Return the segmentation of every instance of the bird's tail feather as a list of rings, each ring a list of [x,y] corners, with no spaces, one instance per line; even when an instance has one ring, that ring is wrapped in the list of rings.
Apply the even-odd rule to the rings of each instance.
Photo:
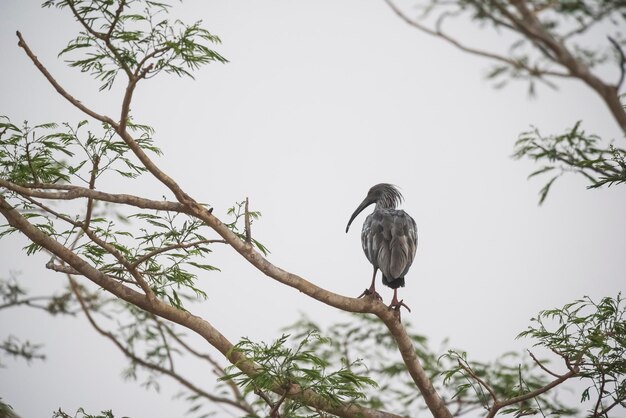
[[[396,289],[400,287],[404,287],[405,285],[405,276],[393,279],[390,279],[383,274],[383,284],[393,289]]]

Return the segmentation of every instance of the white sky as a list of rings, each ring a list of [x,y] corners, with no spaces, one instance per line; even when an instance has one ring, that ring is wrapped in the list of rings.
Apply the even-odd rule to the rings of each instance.
[[[231,62],[202,68],[195,81],[164,76],[140,85],[132,109],[136,121],[156,127],[156,142],[166,154],[156,162],[198,200],[212,204],[219,217],[235,202],[250,197],[251,208],[264,214],[253,226],[253,236],[271,249],[270,261],[334,292],[355,297],[369,284],[371,268],[361,250],[359,231],[366,214],[357,218],[349,234],[344,233],[348,218],[373,184],[386,181],[400,186],[406,201],[403,208],[417,220],[420,242],[416,258],[400,296],[414,311],[402,314],[436,345],[447,336],[453,346],[467,350],[472,358],[486,361],[505,351],[523,349],[530,343],[513,339],[539,310],[560,306],[585,295],[598,299],[625,290],[626,250],[626,186],[589,191],[581,178],[567,175],[556,183],[543,207],[536,206],[542,180],[526,181],[534,165],[510,159],[517,135],[534,124],[545,133],[560,133],[581,118],[587,130],[623,143],[620,132],[599,98],[579,82],[561,82],[559,92],[541,88],[537,99],[529,100],[521,83],[496,91],[483,78],[489,63],[467,55],[411,29],[394,16],[383,1],[188,1],[177,10],[188,21],[203,19],[207,28],[224,42],[216,49]],[[164,378],[161,396],[120,378],[125,361],[115,348],[89,328],[84,319],[56,319],[24,308],[0,315],[0,338],[9,334],[45,344],[46,363],[6,360],[7,368],[0,370],[0,396],[25,418],[47,417],[60,407],[71,413],[81,406],[92,413],[111,408],[117,416],[181,417],[187,405],[170,397],[175,391]],[[37,1],[3,0],[0,4],[0,53],[0,112],[16,122],[76,121],[84,117],[58,96],[18,47],[15,31],[20,30],[32,49],[69,92],[98,111],[117,116],[122,85],[107,94],[98,94],[98,84],[76,70],[66,68],[56,55],[79,28],[65,12],[39,8]],[[269,341],[303,312],[327,325],[346,316],[260,274],[229,249],[219,248],[211,261],[223,271],[201,276],[210,299],[193,308],[235,343],[242,336]],[[45,270],[45,256],[27,258],[21,249],[24,240],[14,238],[0,241],[0,277],[19,270],[26,286],[38,295],[64,286],[64,277]],[[152,182],[100,185],[101,190],[134,192],[157,200],[165,193]],[[501,38],[474,37],[457,24],[467,43],[486,41],[500,49],[506,46]],[[392,292],[379,286],[387,302]]]

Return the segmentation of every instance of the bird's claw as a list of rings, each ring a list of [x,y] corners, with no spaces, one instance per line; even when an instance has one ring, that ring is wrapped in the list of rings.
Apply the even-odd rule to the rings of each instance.
[[[400,312],[401,307],[402,307],[406,308],[410,313],[411,311],[411,310],[401,299],[400,301],[394,300],[389,306],[389,308],[394,310],[398,312]]]
[[[362,294],[357,297],[359,298],[371,296],[380,301],[382,301],[382,297],[374,290],[370,289],[365,289]]]

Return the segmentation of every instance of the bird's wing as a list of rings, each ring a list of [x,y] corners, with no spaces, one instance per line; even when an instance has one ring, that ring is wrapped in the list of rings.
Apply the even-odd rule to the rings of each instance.
[[[362,233],[362,242],[364,251],[368,259],[373,265],[381,270],[384,275],[390,279],[402,278],[407,273],[413,261],[417,246],[417,230],[415,222],[408,214],[401,210],[387,209],[389,210],[376,210],[366,219]]]
[[[402,210],[392,212],[390,219],[390,227],[391,231],[389,244],[390,258],[387,277],[392,278],[398,278],[403,277],[408,271],[414,259],[417,245],[417,239],[416,226],[414,220]]]

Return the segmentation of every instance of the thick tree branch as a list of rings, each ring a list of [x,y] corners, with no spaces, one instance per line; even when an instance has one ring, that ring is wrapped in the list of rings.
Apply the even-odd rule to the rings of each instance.
[[[561,65],[568,69],[571,74],[580,79],[588,85],[594,90],[603,98],[621,129],[626,135],[626,113],[619,98],[618,89],[614,86],[606,84],[599,78],[592,73],[588,67],[574,57],[574,56],[567,48],[564,43],[558,40],[549,32],[538,18],[528,7],[525,0],[510,0],[514,7],[519,11],[521,18],[516,17],[507,11],[505,7],[496,2],[494,4],[509,15],[516,26],[532,40],[534,40],[543,45],[553,53]]]
[[[73,268],[79,273],[114,295],[146,311],[181,325],[199,334],[210,344],[223,354],[230,362],[247,375],[254,376],[257,372],[257,366],[240,352],[234,349],[234,345],[207,321],[186,311],[179,310],[174,307],[159,300],[151,301],[144,295],[110,278],[92,266],[76,254],[33,225],[16,210],[0,195],[0,212],[7,220],[9,224],[20,231],[32,241],[46,249]],[[351,404],[342,404],[338,406],[309,389],[303,389],[296,385],[292,385],[287,390],[278,386],[273,390],[281,395],[286,393],[288,397],[297,399],[306,404],[318,409],[343,417],[365,417],[388,418],[397,417],[396,415]],[[364,301],[355,300],[365,306],[369,304]],[[199,205],[197,206],[210,215],[206,209]],[[393,321],[399,325],[398,320]],[[438,417],[445,415],[434,415]]]
[[[135,266],[130,263],[114,246],[98,237],[95,232],[86,227],[84,223],[76,221],[62,214],[51,209],[27,196],[27,200],[41,208],[45,211],[79,229],[93,242],[115,258],[134,279],[151,301],[154,301],[155,297],[154,293]],[[80,238],[80,234],[76,238],[73,244],[70,248],[74,252],[74,246]]]
[[[159,168],[148,156],[141,147],[129,133],[125,130],[121,130],[119,125],[115,125],[115,129],[118,134],[137,157],[148,171],[158,180],[164,184],[174,195],[178,201],[184,204],[196,203],[176,182]]]

